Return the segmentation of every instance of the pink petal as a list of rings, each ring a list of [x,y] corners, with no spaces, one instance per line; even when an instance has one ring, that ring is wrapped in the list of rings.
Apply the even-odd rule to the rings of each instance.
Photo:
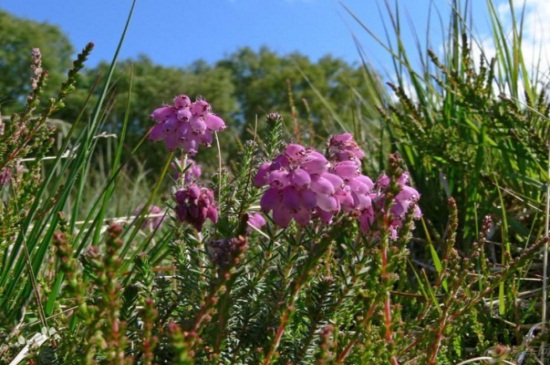
[[[365,153],[359,148],[357,148],[353,150],[354,155],[355,153],[356,158],[360,160],[364,158],[365,157]]]
[[[322,221],[328,224],[331,223],[333,215],[333,213],[319,209],[316,211],[316,215],[320,217]]]
[[[350,133],[341,133],[343,134],[334,135],[330,140],[329,144],[332,146],[337,146],[342,145],[348,143],[353,140],[353,135]]]
[[[271,188],[267,190],[266,190],[261,198],[260,203],[261,208],[265,212],[267,212],[271,210],[278,204],[279,204],[282,198],[280,191],[280,190],[275,189]]]
[[[340,189],[341,189],[344,184],[344,182],[342,178],[340,176],[330,173],[326,172],[328,173],[324,173],[320,176],[330,181],[334,187],[335,190]]]
[[[290,181],[295,187],[300,189],[304,189],[308,188],[311,182],[311,178],[308,172],[300,168],[298,168],[292,171],[291,170],[289,177],[290,177]]]
[[[302,208],[292,213],[291,214],[292,218],[294,218],[297,223],[302,226],[305,226],[309,224],[311,220],[311,212],[306,209]]]
[[[321,176],[317,176],[312,179],[311,186],[311,190],[316,193],[323,194],[332,195],[335,191],[335,190],[334,186],[331,181]]]
[[[180,140],[178,136],[175,132],[166,133],[166,134],[164,139],[166,147],[171,151],[175,150],[176,149],[180,146]]]
[[[191,102],[190,98],[186,95],[183,95],[183,94],[176,97],[173,102],[175,108],[179,109],[188,108],[191,106]]]
[[[175,199],[179,206],[180,205],[184,205],[187,197],[187,192],[183,190],[178,190],[175,195]]]
[[[273,219],[276,224],[282,228],[287,228],[292,218],[290,212],[287,208],[280,204],[279,204],[274,207],[273,212]]]
[[[355,209],[362,210],[366,209],[372,206],[372,200],[370,196],[371,195],[353,193],[352,196]]]
[[[226,125],[224,121],[219,117],[211,113],[206,115],[205,120],[206,126],[212,131],[220,131],[225,129]]]
[[[309,150],[304,157],[304,162],[308,162],[314,160],[324,160],[326,163],[327,161],[324,155],[314,150]]]
[[[177,133],[180,139],[188,139],[191,134],[191,130],[189,126],[189,123],[180,123],[179,127],[178,125]]]
[[[209,201],[209,203],[214,201],[214,194],[212,190],[205,188],[204,189],[203,187],[202,192],[204,195]]]
[[[349,180],[359,175],[360,171],[357,164],[352,161],[347,160],[349,161],[343,161],[336,164],[334,168],[334,173],[339,176],[343,179],[345,180]]]
[[[284,188],[283,191],[282,201],[285,207],[292,211],[297,210],[300,208],[300,198],[298,193],[294,187],[290,186]]]
[[[165,138],[165,130],[162,122],[161,124],[157,124],[153,126],[150,132],[148,137],[150,140],[157,141],[161,140]]]
[[[201,118],[196,116],[192,116],[189,122],[189,124],[192,132],[196,134],[203,134],[207,127],[205,121]]]
[[[190,108],[193,115],[195,115],[203,117],[207,115],[210,111],[210,107],[209,103],[204,100],[199,100],[193,103],[192,103]]]
[[[182,149],[189,154],[193,155],[197,153],[198,151],[198,144],[196,139],[192,138],[181,141],[180,137],[181,145]]]
[[[154,121],[159,122],[163,122],[173,115],[175,114],[175,111],[172,107],[168,106],[164,106],[154,110],[151,115],[151,117]]]
[[[327,171],[328,167],[328,162],[325,157],[315,152],[313,152],[306,156],[301,164],[301,168],[305,170],[309,173],[313,175],[314,174],[321,174]]]
[[[398,238],[397,228],[396,227],[392,225],[391,227],[390,225],[390,239],[395,240],[399,239]]]
[[[400,200],[400,201],[404,200],[408,200],[412,199],[417,200],[419,199],[420,195],[417,190],[409,186],[403,186],[402,188],[395,198],[396,200]]]
[[[188,194],[188,196],[192,199],[198,199],[201,193],[201,189],[196,185],[190,185],[187,190]]]
[[[300,192],[300,199],[301,203],[305,208],[310,210],[315,208],[317,205],[317,196],[313,191],[309,190],[304,190]]]
[[[389,177],[385,174],[382,174],[377,180],[377,185],[381,188],[385,188],[389,186],[390,181]]]
[[[257,212],[249,212],[248,215],[248,223],[258,229],[261,229],[266,223],[266,221],[262,214]],[[248,230],[250,234],[250,230],[248,228]]]
[[[216,206],[214,205],[210,205],[208,208],[206,216],[213,222],[216,223],[218,220],[218,211]]]
[[[371,191],[374,187],[374,184],[370,178],[364,175],[359,175],[349,181],[348,184],[352,189],[354,191],[361,193],[367,193]]]
[[[410,204],[410,202],[404,201],[405,202],[395,201],[390,210],[393,216],[397,217],[401,217],[405,214],[408,209],[408,207]]]
[[[265,163],[259,168],[258,172],[254,178],[253,184],[257,187],[261,187],[268,184],[269,168],[270,170],[271,163],[267,162],[269,163]]]
[[[413,218],[416,219],[420,219],[422,217],[422,213],[420,207],[417,205],[415,205],[414,209]]]
[[[332,196],[324,194],[317,194],[317,203],[319,208],[328,212],[334,212],[339,210],[339,205],[337,199]]]
[[[187,210],[185,206],[183,205],[177,205],[175,209],[176,213],[177,216],[180,221],[186,221],[187,217]]]
[[[283,154],[279,154],[273,161],[271,166],[271,170],[287,169],[289,168],[290,164],[289,160],[287,156]]]
[[[406,185],[409,181],[410,177],[410,174],[407,172],[405,172],[398,178],[397,183],[402,186]]]
[[[363,232],[367,233],[369,232],[373,222],[374,222],[374,213],[371,207],[363,211],[359,219],[359,221],[360,227]]]
[[[302,146],[298,144],[289,144],[285,149],[284,153],[291,159],[295,161],[298,161],[302,159],[305,153],[306,149]]]
[[[179,128],[180,124],[176,116],[174,115],[173,115],[164,122],[163,124],[166,133],[170,133],[174,132]]]
[[[211,146],[212,142],[212,133],[207,129],[203,134],[199,135],[200,141],[202,145],[207,146]]]
[[[344,206],[350,209],[354,207],[354,200],[351,194],[347,191],[343,189],[339,189],[341,190],[336,191],[334,195],[335,198],[339,201],[340,205]]]
[[[268,179],[270,186],[274,188],[281,189],[285,187],[290,183],[287,172],[283,170],[275,170],[270,173]]]
[[[177,119],[183,122],[188,122],[192,115],[189,109],[187,107],[186,109],[182,109],[178,110],[177,115]]]

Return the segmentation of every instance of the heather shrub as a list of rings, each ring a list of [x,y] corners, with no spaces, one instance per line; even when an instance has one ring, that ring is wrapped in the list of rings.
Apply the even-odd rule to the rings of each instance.
[[[129,121],[128,110],[113,147],[111,166],[89,205],[83,204],[98,155],[98,137],[108,114],[105,106],[117,55],[100,86],[101,92],[90,121],[75,120],[60,149],[54,149],[49,119],[73,89],[78,73],[91,49],[91,44],[79,55],[57,97],[45,105],[39,96],[46,78],[37,49],[32,54],[34,75],[26,109],[0,124],[0,307],[0,364],[32,363],[45,364],[372,364],[541,363],[546,340],[545,323],[546,284],[544,278],[542,304],[533,268],[546,274],[546,257],[547,233],[512,234],[506,225],[517,218],[518,201],[485,191],[484,186],[498,183],[489,178],[503,169],[498,153],[530,149],[531,155],[501,177],[507,184],[512,172],[527,174],[544,161],[540,147],[528,149],[529,142],[539,143],[542,130],[519,130],[514,145],[492,133],[513,119],[525,121],[536,106],[525,109],[505,98],[496,98],[490,89],[494,65],[476,70],[469,55],[467,36],[452,38],[463,46],[459,54],[464,75],[432,57],[440,89],[429,89],[440,102],[429,106],[421,94],[416,100],[398,85],[396,102],[379,108],[396,150],[386,155],[375,174],[366,147],[370,142],[338,122],[329,128],[335,132],[325,140],[314,134],[290,133],[283,117],[275,112],[262,116],[246,141],[234,141],[240,152],[231,168],[222,163],[223,150],[236,148],[219,142],[218,134],[230,133],[235,126],[215,113],[216,105],[182,94],[150,111],[151,125],[141,143],[158,148],[165,157],[139,205],[126,207],[126,216],[111,217],[111,207],[127,184],[122,152]],[[449,114],[459,117],[482,138],[475,149],[466,140],[456,156],[446,142],[459,140],[465,125],[443,124]],[[448,192],[433,183],[437,168],[457,177]],[[200,156],[209,148],[217,151],[218,161],[205,168]],[[531,212],[523,214],[523,224],[535,224],[542,218]],[[482,178],[468,178],[467,169],[484,168]],[[492,161],[481,159],[486,151]],[[489,167],[501,168],[488,174]]]

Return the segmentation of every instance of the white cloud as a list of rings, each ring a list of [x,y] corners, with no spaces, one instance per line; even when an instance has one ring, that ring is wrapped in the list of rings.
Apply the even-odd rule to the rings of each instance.
[[[538,81],[536,88],[547,87],[550,83],[550,21],[550,0],[515,0],[513,10],[516,20],[518,30],[522,30],[522,51],[523,59],[530,76],[530,81]],[[493,35],[485,33],[475,35],[477,47],[473,47],[473,59],[478,62],[482,50],[487,60],[497,56]],[[512,11],[508,0],[494,0],[497,12],[507,38],[508,46],[512,47]],[[524,90],[522,81],[517,84],[519,99],[523,101]],[[510,95],[510,91],[501,89],[497,91]],[[494,88],[499,88],[495,82]]]

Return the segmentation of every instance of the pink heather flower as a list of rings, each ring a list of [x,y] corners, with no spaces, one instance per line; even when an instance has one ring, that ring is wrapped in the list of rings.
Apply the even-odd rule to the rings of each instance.
[[[186,185],[195,181],[202,175],[202,171],[198,163],[188,157],[186,163],[188,167],[184,177],[183,184]],[[171,167],[176,171],[174,175],[174,180],[178,180],[180,176],[180,172],[183,168],[182,161],[176,158],[174,162],[172,162]]]
[[[419,219],[422,215],[420,208],[416,204],[420,197],[418,191],[410,186],[406,185],[410,179],[410,175],[405,171],[396,181],[400,189],[394,198],[390,208],[390,238],[394,240],[398,239],[398,231],[401,227],[404,219],[409,209],[411,204],[415,204],[413,214],[413,219]],[[390,178],[383,173],[379,178],[376,185],[378,191],[370,195],[374,206],[383,214],[383,208],[385,204],[386,192],[390,185]],[[361,212],[360,221],[360,228],[365,232],[369,232],[374,221],[375,211],[372,206]]]
[[[248,220],[247,233],[249,234],[253,232],[255,228],[259,230],[266,224],[266,221],[262,214],[258,212],[248,212]]]
[[[409,186],[402,186],[400,191],[394,199],[394,203],[391,208],[391,213],[396,217],[403,218],[408,210],[411,204],[415,203],[419,200],[420,196],[417,190]],[[416,219],[419,219],[422,215],[419,207],[416,205],[412,216]]]
[[[201,231],[202,227],[208,217],[214,224],[218,219],[218,210],[214,200],[214,193],[209,189],[200,187],[194,184],[191,184],[184,189],[177,191],[175,195],[176,205],[175,209],[177,217],[180,221],[190,223],[197,231]]]
[[[155,205],[149,207],[147,215],[156,215],[153,217],[147,217],[144,221],[142,225],[141,229],[145,230],[147,229],[151,230],[155,230],[160,229],[164,220],[165,212],[159,207]],[[135,216],[139,215],[143,211],[143,207],[141,207],[134,212]]]
[[[329,148],[328,152],[330,160],[341,161],[345,161],[350,160],[356,163],[360,164],[360,160],[364,158],[364,152],[360,148],[358,144],[353,140],[353,135],[350,133],[345,133],[336,135],[331,138],[329,144]]]
[[[393,199],[389,213],[391,239],[398,239],[397,234],[411,205],[415,204],[413,219],[421,218],[421,210],[416,204],[420,196],[416,190],[408,185],[409,175],[405,173],[398,177],[393,185],[390,177],[384,174],[380,176],[376,183],[361,172],[361,160],[365,155],[349,132],[331,137],[328,150],[329,160],[315,150],[296,144],[289,144],[284,151],[273,160],[260,166],[254,180],[254,185],[258,187],[269,186],[259,201],[263,212],[272,212],[273,222],[284,229],[294,219],[298,225],[304,226],[310,223],[312,217],[316,216],[326,223],[330,223],[334,215],[341,211],[359,218],[359,227],[364,232],[371,232],[379,214],[383,214],[386,201],[386,190],[397,184],[400,190]]]
[[[343,188],[337,194],[343,210],[347,212],[354,212],[358,214],[365,209],[371,209],[372,201],[371,193],[375,185],[369,177],[361,173],[361,160],[365,155],[354,140],[352,133],[344,133],[332,137],[329,143],[328,153],[332,163],[331,172],[340,177],[343,181]]]
[[[330,222],[333,216],[340,211],[340,202],[337,197],[337,192],[341,189],[343,182],[341,178],[329,171],[330,164],[324,156],[311,148],[306,148],[297,144],[289,144],[282,153],[271,162],[261,166],[254,179],[254,183],[256,187],[269,186],[262,197],[260,203],[261,207],[264,212],[272,211],[273,221],[282,228],[287,227],[293,219],[303,227],[311,221],[312,215],[316,215],[326,222]]]
[[[212,142],[212,132],[216,132],[225,129],[226,125],[222,119],[212,113],[210,105],[204,100],[198,100],[192,104],[189,97],[185,95],[179,95],[174,100],[172,106],[163,106],[156,109],[152,112],[151,117],[157,124],[150,130],[149,139],[156,141],[164,140],[166,146],[170,151],[179,148],[192,155],[198,152],[199,145],[210,146]]]
[[[377,180],[377,181],[376,185],[381,189],[385,189],[389,187],[390,182],[390,178],[384,172]]]

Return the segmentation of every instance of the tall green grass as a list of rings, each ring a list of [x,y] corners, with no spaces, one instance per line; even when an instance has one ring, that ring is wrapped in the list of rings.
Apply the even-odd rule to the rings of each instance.
[[[108,171],[101,175],[103,158],[96,150],[106,115],[104,105],[111,82],[111,77],[131,16],[131,12],[108,73],[103,80],[98,80],[102,92],[90,121],[76,120],[64,138],[55,158],[44,162],[42,170],[43,176],[39,176],[34,187],[25,192],[30,203],[20,220],[4,220],[4,230],[14,229],[13,235],[2,235],[2,264],[0,270],[0,305],[2,309],[1,321],[3,330],[28,321],[25,312],[27,306],[40,310],[41,316],[34,326],[37,330],[48,325],[48,318],[62,310],[55,304],[63,282],[63,275],[55,265],[51,266],[52,242],[55,232],[61,229],[71,234],[71,243],[76,252],[80,253],[87,247],[102,240],[106,219],[118,215],[130,215],[139,205],[150,204],[155,195],[143,196],[145,185],[139,182],[140,176],[132,177],[139,180],[128,182],[130,177],[124,174],[120,158],[126,131],[127,120],[124,121],[122,129],[116,138],[116,147],[105,149],[115,153],[108,160]],[[45,122],[53,109],[46,106],[39,106],[32,109],[35,114],[22,115],[30,120],[36,118]],[[124,194],[126,206],[120,207],[110,204],[115,194]],[[133,245],[139,226],[128,233],[127,250]],[[79,70],[73,69],[69,74],[69,82],[74,82],[75,73]],[[19,330],[12,333],[4,333],[8,338],[19,335]],[[59,98],[51,103],[62,103],[61,93]],[[124,197],[118,196],[116,200],[122,203]],[[48,269],[47,278],[42,277]],[[64,93],[71,92],[66,87]],[[141,201],[136,200],[141,194]],[[83,60],[79,60],[81,68]]]
[[[446,39],[441,52],[421,47],[420,40],[412,51],[404,42],[401,9],[385,2],[386,26],[385,40],[375,34],[348,8],[350,15],[387,51],[393,62],[393,96],[387,92],[365,55],[361,53],[368,93],[350,89],[357,106],[356,119],[344,121],[333,108],[326,129],[334,132],[351,131],[370,155],[364,165],[372,177],[385,167],[395,181],[403,171],[397,156],[391,158],[395,165],[386,165],[386,153],[397,149],[422,197],[419,203],[425,216],[412,239],[412,211],[402,229],[403,237],[393,243],[386,234],[370,236],[360,232],[353,219],[338,219],[336,224],[279,229],[271,222],[260,232],[243,237],[247,210],[257,205],[261,192],[250,185],[258,165],[277,154],[282,145],[283,122],[278,119],[254,135],[254,142],[237,144],[243,149],[234,177],[221,170],[215,180],[221,220],[202,234],[182,224],[156,233],[139,230],[145,215],[130,216],[139,205],[146,208],[159,200],[174,153],[168,153],[156,185],[149,186],[142,171],[130,176],[121,160],[129,112],[115,138],[99,138],[106,117],[118,49],[108,73],[98,86],[102,92],[89,123],[75,121],[53,161],[44,162],[43,172],[22,196],[12,190],[11,201],[22,202],[21,215],[1,222],[0,336],[7,345],[0,346],[0,354],[16,354],[17,340],[56,327],[59,337],[49,336],[49,346],[56,349],[58,358],[71,363],[145,363],[176,361],[183,363],[279,363],[285,361],[308,363],[470,363],[476,359],[508,361],[500,353],[513,346],[509,359],[522,357],[536,345],[525,333],[541,319],[540,299],[539,250],[545,243],[545,189],[548,182],[548,105],[539,83],[541,70],[531,70],[522,57],[522,16],[512,15],[512,32],[507,32],[492,1],[487,2],[496,47],[493,56],[475,48],[481,43],[472,32],[468,3],[452,1],[449,28],[440,28]],[[214,261],[212,251],[233,243],[223,266]],[[50,114],[46,111],[25,116],[45,123]],[[364,120],[362,114],[371,115],[376,104],[381,118]],[[129,217],[124,227],[114,224],[115,217]],[[130,22],[131,10],[119,48]]]
[[[456,248],[465,255],[470,255],[484,233],[482,223],[485,217],[490,217],[491,223],[487,238],[490,242],[488,265],[504,265],[546,235],[548,211],[545,195],[549,179],[548,143],[550,126],[549,107],[544,81],[548,71],[542,68],[548,60],[540,60],[533,65],[527,64],[523,52],[524,46],[525,6],[518,15],[515,1],[509,1],[510,19],[504,19],[492,0],[486,2],[492,36],[489,43],[483,36],[474,32],[477,27],[472,21],[471,3],[452,0],[449,23],[442,19],[433,2],[429,11],[439,16],[435,23],[430,17],[425,40],[419,40],[417,29],[407,27],[400,3],[385,1],[380,15],[385,19],[386,32],[382,36],[373,32],[350,8],[345,9],[365,31],[368,37],[384,49],[392,61],[393,67],[388,84],[395,101],[380,103],[380,112],[384,119],[388,138],[385,143],[400,152],[410,171],[415,185],[421,193],[425,225],[422,234],[429,248],[423,260],[429,262],[440,272],[443,241],[446,236],[438,234],[448,228],[446,200],[452,196],[457,202],[459,219]],[[528,319],[533,322],[537,318],[535,312],[521,313],[521,308],[534,308],[535,302],[543,308],[538,318],[546,322],[546,280],[538,285],[533,283],[541,272],[547,273],[547,253],[543,251],[543,259],[523,268],[516,276],[500,284],[493,307],[501,318],[506,318],[516,326],[516,343],[522,343],[519,327]],[[521,292],[527,289],[541,290],[544,295],[534,300],[525,299]],[[442,45],[433,44],[433,31],[443,34]],[[415,47],[407,43],[405,33],[416,36]],[[389,100],[380,95],[377,100]],[[494,49],[487,46],[492,42]]]
[[[386,42],[375,36],[394,61],[393,81],[390,85],[399,102],[381,107],[390,136],[389,143],[400,151],[411,171],[416,185],[423,194],[426,219],[440,229],[447,223],[438,218],[446,215],[441,210],[448,196],[456,197],[460,209],[461,246],[467,249],[479,232],[479,221],[487,214],[497,216],[502,224],[501,240],[525,244],[541,233],[539,228],[543,216],[543,186],[548,180],[547,170],[548,106],[540,80],[545,72],[525,64],[522,52],[522,35],[523,15],[517,20],[514,5],[511,1],[511,30],[506,29],[492,1],[486,1],[493,32],[494,54],[489,54],[481,47],[488,42],[474,33],[475,25],[470,23],[469,4],[454,0],[451,5],[452,11],[448,28],[440,28],[445,40],[440,51],[423,47],[418,40],[416,50],[405,44],[402,35],[405,31],[399,7],[392,8],[386,1],[388,25]],[[370,35],[375,34],[356,18]],[[528,212],[519,212],[524,207]],[[424,44],[430,44],[429,38]]]

